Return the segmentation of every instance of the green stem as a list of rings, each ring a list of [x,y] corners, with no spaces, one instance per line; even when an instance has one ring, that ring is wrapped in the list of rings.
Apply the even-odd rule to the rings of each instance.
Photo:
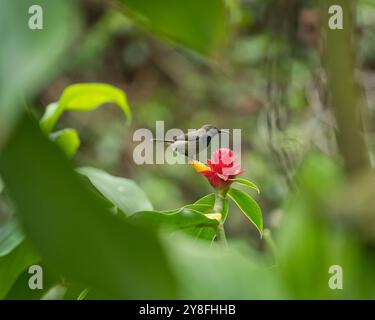
[[[215,201],[214,205],[213,210],[215,213],[222,213],[223,209],[224,196],[219,192],[216,192],[215,195]]]
[[[224,192],[217,191],[215,194],[215,200],[214,207],[213,209],[214,213],[219,213],[223,215],[223,206],[225,194]],[[221,220],[217,227],[217,231],[216,234],[217,238],[221,244],[225,247],[228,247],[224,228],[224,224]]]
[[[217,232],[216,234],[217,238],[221,244],[225,247],[229,246],[228,245],[227,242],[224,228],[224,224],[220,222],[217,228]]]

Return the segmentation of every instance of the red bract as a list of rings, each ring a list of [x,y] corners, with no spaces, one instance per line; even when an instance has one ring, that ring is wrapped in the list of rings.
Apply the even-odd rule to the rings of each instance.
[[[208,165],[207,170],[200,171],[200,175],[201,174],[206,177],[212,186],[216,189],[222,190],[227,189],[236,177],[238,175],[244,172],[244,171],[240,169],[240,164],[237,164],[238,157],[233,157],[233,151],[229,149],[225,148],[220,148],[219,150],[213,153],[213,160],[207,160]]]

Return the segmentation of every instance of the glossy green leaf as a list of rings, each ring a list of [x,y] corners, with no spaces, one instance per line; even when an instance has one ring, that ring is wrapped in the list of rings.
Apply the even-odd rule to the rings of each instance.
[[[9,0],[2,0],[0,14],[0,36],[1,40],[0,63],[0,146],[4,143],[25,104],[25,98],[27,98],[48,82],[62,67],[58,62],[78,31],[78,11],[76,7],[77,3],[73,0],[58,0],[54,1],[46,0],[23,0],[19,1]],[[28,27],[29,20],[35,12],[29,15],[29,8],[33,5],[39,5],[43,10],[43,30],[33,30]]]
[[[182,208],[172,212],[163,212],[151,211],[137,212],[131,217],[133,220],[154,226],[158,226],[162,225],[171,227],[175,229],[186,229],[196,227],[210,227],[214,228],[218,225],[218,221],[214,219],[210,219],[203,214],[195,210],[187,208]]]
[[[80,145],[80,139],[78,133],[75,129],[63,129],[49,134],[49,138],[57,144],[65,153],[68,157],[68,158],[72,158],[74,156],[78,149]]]
[[[82,84],[74,84],[67,87],[63,92],[58,102],[55,102],[48,105],[45,113],[40,121],[42,129],[47,133],[51,132],[57,121],[64,111],[88,111],[93,110],[106,103],[112,103],[117,105],[121,108],[125,115],[130,121],[131,117],[131,112],[127,102],[126,96],[124,92],[118,88],[107,84],[95,83],[86,83]]]
[[[10,217],[4,222],[0,223],[0,257],[4,256],[8,254],[20,244],[24,240],[24,235],[19,226],[15,218]]]
[[[86,176],[98,191],[106,198],[127,215],[130,215],[138,211],[146,211],[153,210],[152,205],[143,190],[132,180],[120,177],[116,177],[109,174],[102,170],[90,167],[83,167],[78,169],[79,173]]]
[[[213,193],[211,194],[209,194],[196,201],[194,204],[203,205],[209,205],[212,209],[215,201],[215,194]]]
[[[236,178],[234,181],[234,183],[238,183],[238,184],[247,186],[256,190],[258,193],[259,195],[260,191],[259,188],[253,183],[248,180],[239,178]]]
[[[35,121],[25,117],[20,123],[0,155],[0,172],[26,233],[42,256],[43,260],[66,277],[84,285],[117,298],[170,298],[175,296],[176,284],[157,235],[149,229],[112,215],[107,208],[87,186],[73,169],[72,165],[57,147],[46,138]],[[36,168],[43,168],[42,172]]]
[[[228,196],[233,200],[240,209],[246,216],[255,226],[258,230],[261,236],[263,231],[263,219],[261,210],[257,202],[253,199],[247,194],[241,191],[236,189],[230,188],[228,192]]]
[[[117,1],[125,5],[126,12],[138,22],[153,32],[175,42],[202,53],[206,54],[214,50],[220,43],[225,35],[226,19],[226,15],[225,4],[223,0],[191,0],[182,2],[173,0],[161,0],[157,1],[141,0],[119,0]]]
[[[212,213],[212,206],[208,204],[194,204],[187,205],[182,208],[189,209],[191,209],[199,212],[203,214],[207,214]]]
[[[209,210],[208,209],[206,213],[212,213],[215,201],[215,194],[212,193],[203,197],[197,201],[196,201],[194,205],[208,205],[210,209]],[[226,199],[224,199],[223,204],[222,221],[225,222],[229,211],[229,207],[228,200]]]
[[[218,223],[217,219],[212,219],[206,216],[206,214],[212,213],[212,204],[191,204],[178,209],[165,211],[158,211],[136,212],[131,218],[138,222],[152,226],[154,228],[162,226],[169,227],[170,230],[181,230],[197,239],[201,239],[210,241],[214,240]]]
[[[38,262],[40,258],[34,250],[27,241],[22,241],[19,245],[12,250],[9,254],[0,257],[0,299],[4,299],[8,292],[11,288],[19,276],[30,266]]]

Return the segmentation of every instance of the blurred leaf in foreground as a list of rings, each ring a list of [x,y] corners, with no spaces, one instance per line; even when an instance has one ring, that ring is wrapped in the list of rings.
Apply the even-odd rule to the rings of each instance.
[[[41,289],[33,290],[29,288],[28,283],[31,275],[28,271],[28,269],[23,272],[17,279],[9,291],[5,298],[7,300],[39,300],[55,285],[61,281],[60,277],[56,274],[52,272],[45,266],[41,262],[37,261],[36,263],[42,267],[43,273],[43,288]]]
[[[242,253],[234,246],[230,242],[230,249],[224,249],[215,245],[209,246],[206,242],[196,241],[191,241],[190,239],[179,234],[176,234],[165,238],[166,246],[172,262],[175,268],[177,277],[181,287],[182,298],[189,299],[277,299],[286,298],[276,268],[265,268],[261,260],[254,260]]]
[[[77,10],[73,0],[41,0],[37,2],[43,9],[43,17],[45,24],[43,30],[31,30],[27,24],[31,15],[28,10],[36,2],[31,0],[2,0],[0,14],[0,38],[2,39],[0,55],[0,146],[5,140],[23,104],[21,99],[29,96],[49,79],[56,71],[58,66],[57,62],[71,41],[77,29]]]
[[[89,189],[74,171],[71,165],[58,148],[44,136],[36,122],[28,117],[24,117],[9,140],[0,157],[0,171],[9,194],[15,206],[17,214],[23,224],[26,233],[42,256],[43,260],[67,277],[75,280],[87,286],[112,295],[117,298],[170,298],[175,296],[176,289],[175,282],[157,236],[149,230],[113,216]]]
[[[148,29],[169,39],[201,53],[207,54],[217,47],[225,35],[226,19],[226,15],[225,4],[223,0],[191,0],[187,1],[163,0],[158,1],[138,0],[117,0],[122,3],[134,19],[143,25]]]
[[[18,224],[16,220],[12,216],[0,224],[0,257],[4,256],[8,254],[24,240],[24,235],[20,229]]]
[[[307,157],[301,167],[298,174],[299,190],[291,196],[285,207],[286,216],[275,240],[279,251],[281,273],[285,286],[290,293],[290,298],[301,299],[349,299],[374,298],[373,290],[375,283],[375,277],[373,271],[375,263],[371,249],[364,246],[357,234],[351,231],[349,227],[339,220],[331,220],[328,202],[345,181],[342,176],[342,169],[331,159],[321,154],[312,154]],[[339,265],[343,271],[343,290],[333,290],[329,287],[328,282],[331,276],[329,270],[332,265]],[[342,199],[342,203],[345,203],[346,199]]]
[[[40,258],[33,248],[30,245],[27,241],[23,241],[8,254],[0,257],[0,299],[4,298],[20,274],[26,270],[32,265],[38,262]]]

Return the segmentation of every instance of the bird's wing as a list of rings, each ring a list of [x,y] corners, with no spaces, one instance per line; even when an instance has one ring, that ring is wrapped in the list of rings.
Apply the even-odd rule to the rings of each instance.
[[[186,133],[182,135],[176,137],[175,140],[176,141],[195,141],[193,140],[198,141],[200,137],[198,130],[194,131],[193,131],[188,134],[189,133]]]

